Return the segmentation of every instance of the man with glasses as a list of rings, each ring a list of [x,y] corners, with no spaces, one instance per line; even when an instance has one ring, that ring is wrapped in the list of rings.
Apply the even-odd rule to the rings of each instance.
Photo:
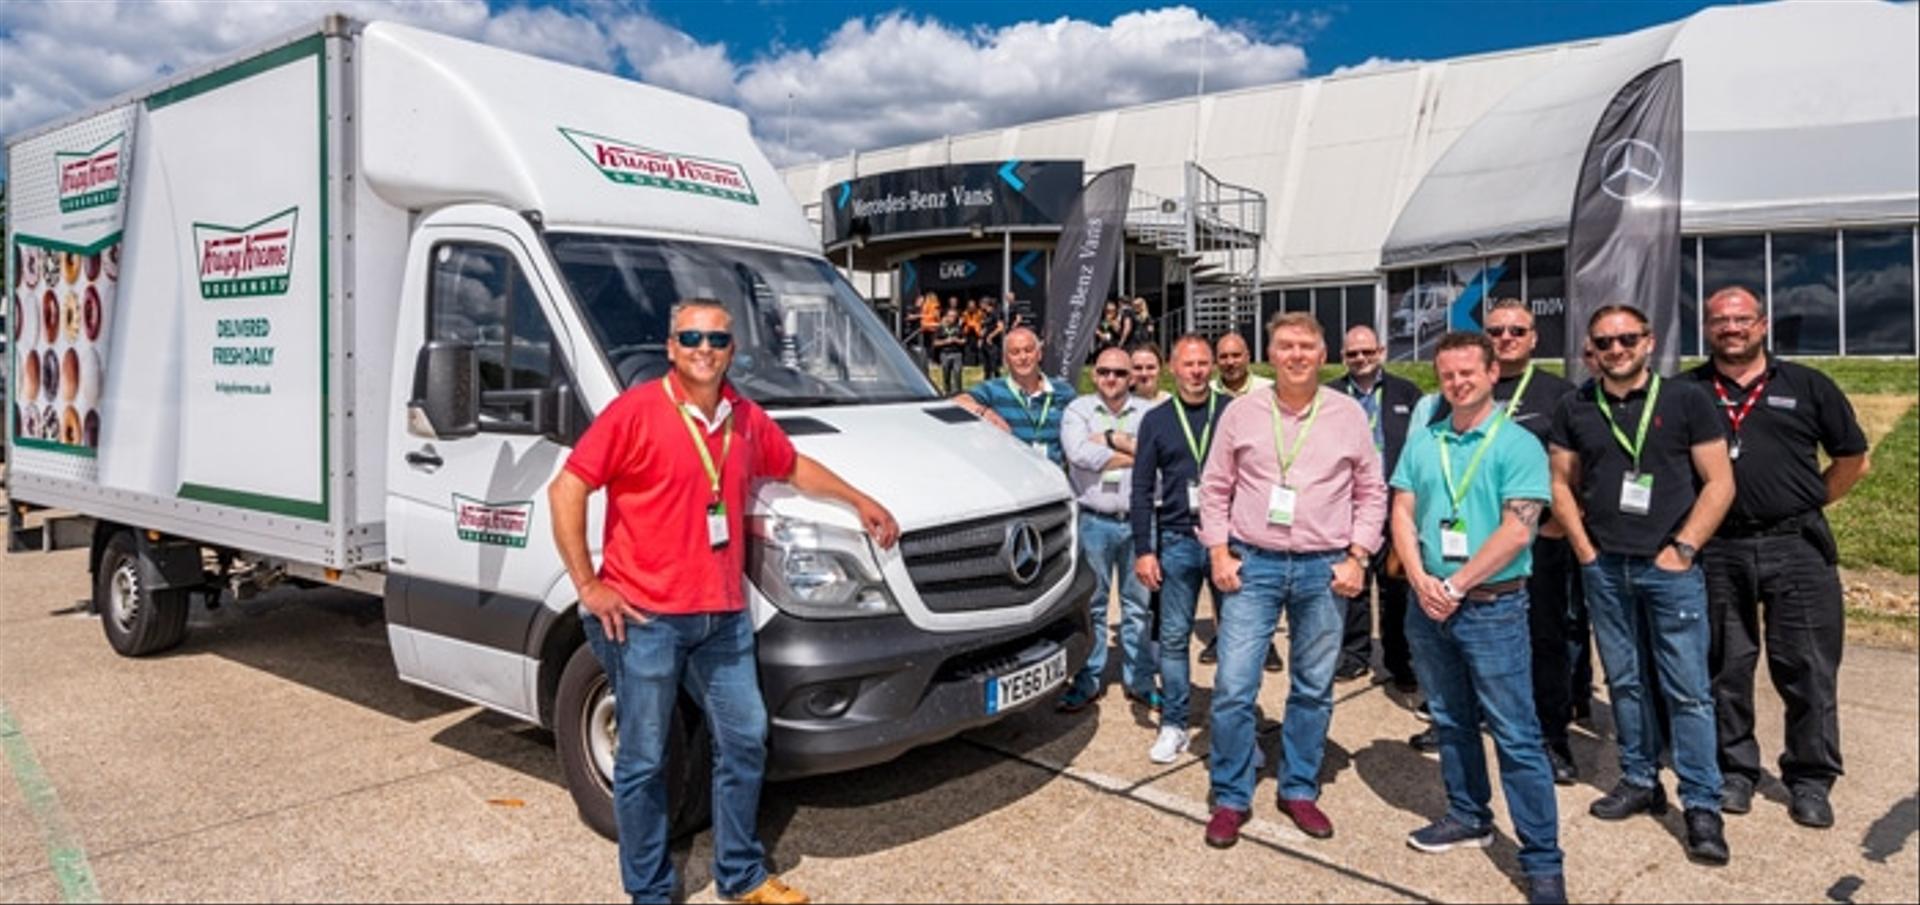
[[[1383,474],[1392,475],[1407,437],[1412,410],[1422,396],[1417,384],[1384,371],[1385,350],[1372,327],[1355,325],[1345,333],[1342,350],[1346,374],[1326,384],[1356,400],[1366,414],[1374,448],[1382,458]],[[1380,632],[1384,668],[1391,683],[1401,692],[1412,692],[1417,686],[1404,627],[1409,585],[1399,576],[1386,573],[1387,557],[1382,557],[1367,574],[1367,580],[1360,593],[1348,601],[1340,661],[1335,673],[1335,681],[1346,682],[1362,678],[1371,671],[1373,622],[1372,591],[1378,585],[1381,609]]]
[[[1550,434],[1554,507],[1578,561],[1614,710],[1622,777],[1609,794],[1591,804],[1590,813],[1604,820],[1621,820],[1640,812],[1663,815],[1668,803],[1658,776],[1663,735],[1670,743],[1684,809],[1688,857],[1712,865],[1730,860],[1723,829],[1713,696],[1707,667],[1710,637],[1705,577],[1695,561],[1699,546],[1711,538],[1735,496],[1724,428],[1710,397],[1695,380],[1664,380],[1647,367],[1655,342],[1644,313],[1628,305],[1607,305],[1593,312],[1587,332],[1599,366],[1598,379],[1560,400]],[[1660,693],[1666,702],[1665,726],[1650,698]]]
[[[1068,465],[1068,476],[1079,506],[1078,530],[1083,561],[1095,576],[1090,608],[1092,647],[1087,662],[1071,682],[1056,708],[1065,713],[1081,711],[1099,697],[1107,653],[1107,603],[1116,581],[1121,605],[1121,685],[1127,699],[1158,710],[1162,701],[1155,687],[1156,666],[1149,651],[1149,602],[1147,590],[1130,568],[1131,534],[1129,518],[1136,435],[1147,404],[1131,394],[1131,363],[1125,350],[1110,345],[1099,352],[1094,363],[1096,394],[1075,399],[1066,408],[1061,425],[1061,443]]]
[[[1138,436],[1130,505],[1135,574],[1144,586],[1160,594],[1159,659],[1163,699],[1158,736],[1148,752],[1153,763],[1172,763],[1189,746],[1190,667],[1188,651],[1199,593],[1208,578],[1208,559],[1197,535],[1200,477],[1219,418],[1229,399],[1209,386],[1213,352],[1204,338],[1190,333],[1175,341],[1172,365],[1177,393],[1173,403],[1154,407],[1143,418]]]
[[[1493,837],[1491,795],[1480,728],[1483,718],[1494,739],[1502,782],[1520,845],[1518,859],[1530,882],[1530,902],[1565,902],[1563,855],[1557,840],[1557,805],[1551,768],[1536,724],[1523,613],[1530,609],[1528,576],[1534,530],[1550,495],[1548,456],[1538,443],[1511,426],[1511,415],[1492,400],[1498,370],[1493,342],[1480,334],[1455,332],[1441,338],[1433,358],[1447,412],[1414,432],[1393,476],[1392,534],[1418,602],[1406,617],[1406,629],[1442,744],[1440,761],[1449,807],[1439,820],[1407,836],[1410,847],[1429,853],[1489,845]]]
[[[1208,549],[1213,582],[1221,592],[1219,661],[1212,704],[1210,771],[1214,809],[1204,836],[1211,847],[1231,847],[1250,816],[1255,774],[1255,705],[1261,682],[1260,651],[1269,644],[1282,609],[1291,625],[1291,678],[1283,725],[1283,759],[1278,806],[1304,834],[1324,840],[1335,828],[1317,804],[1346,599],[1358,594],[1386,520],[1386,489],[1363,409],[1351,397],[1319,386],[1318,373],[1327,356],[1321,326],[1309,314],[1279,314],[1269,326],[1268,355],[1277,375],[1276,388],[1236,399],[1221,417],[1201,481],[1201,540]]]
[[[666,350],[673,368],[666,376],[628,389],[591,423],[548,490],[556,545],[577,591],[586,636],[614,691],[619,736],[612,780],[623,885],[634,901],[668,901],[675,891],[675,872],[669,853],[665,759],[668,729],[683,688],[697,699],[713,736],[714,879],[721,897],[744,903],[804,903],[808,898],[768,873],[755,826],[766,755],[767,715],[759,687],[752,620],[743,593],[749,487],[756,480],[786,481],[802,493],[851,506],[876,544],[891,548],[899,527],[886,509],[795,449],[776,422],[725,380],[733,355],[730,315],[718,301],[690,300],[675,306]],[[602,487],[607,489],[603,563],[596,572],[587,542],[587,498]]]
[[[1045,376],[1041,371],[1041,341],[1033,329],[1016,326],[1007,332],[1004,343],[1004,361],[1008,374],[1002,379],[986,380],[951,398],[957,405],[1004,431],[1056,464],[1064,464],[1065,460],[1060,441],[1063,411],[1075,396],[1075,390],[1063,381]]]
[[[1791,793],[1789,815],[1798,825],[1829,828],[1834,819],[1828,796],[1833,781],[1843,773],[1837,714],[1837,676],[1845,635],[1843,599],[1837,569],[1837,544],[1821,510],[1842,498],[1868,470],[1868,444],[1847,398],[1828,376],[1809,368],[1781,360],[1766,351],[1767,322],[1759,300],[1744,287],[1729,287],[1707,299],[1705,323],[1713,357],[1687,375],[1714,393],[1726,421],[1737,491],[1729,514],[1703,552],[1712,636],[1710,664],[1718,717],[1719,766],[1725,775],[1724,810],[1730,814],[1747,814],[1762,769],[1754,730],[1754,677],[1763,635],[1770,676],[1785,705],[1785,748],[1779,759],[1780,777]],[[1823,449],[1832,462],[1822,470],[1817,455]]]

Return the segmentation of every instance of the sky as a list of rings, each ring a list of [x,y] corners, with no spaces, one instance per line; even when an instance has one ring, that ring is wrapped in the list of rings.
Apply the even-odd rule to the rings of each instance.
[[[578,2],[459,0],[53,0],[0,1],[0,136],[7,136],[342,10],[362,18],[394,19],[695,94],[745,110],[770,158],[782,165],[1052,117],[1190,95],[1203,83],[1213,91],[1404,63],[1616,34],[1684,17],[1708,4],[1667,0],[1575,2],[1353,0],[1305,4],[1208,0],[1161,4],[1099,0],[922,0],[913,4],[819,0],[597,0]]]

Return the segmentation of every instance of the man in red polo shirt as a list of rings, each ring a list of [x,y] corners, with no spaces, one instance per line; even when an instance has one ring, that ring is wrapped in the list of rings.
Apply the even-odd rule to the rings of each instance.
[[[668,901],[676,883],[668,849],[667,790],[663,771],[667,733],[684,675],[705,713],[719,757],[713,775],[714,872],[717,890],[727,900],[799,904],[808,898],[768,873],[755,825],[766,754],[767,716],[758,684],[752,623],[744,598],[745,517],[752,483],[766,479],[786,481],[803,493],[851,505],[876,544],[891,548],[899,529],[889,511],[800,453],[762,408],[737,393],[724,379],[733,355],[730,315],[719,301],[688,300],[675,307],[667,348],[674,369],[664,378],[628,389],[594,420],[549,488],[556,543],[579,595],[587,636],[615,691],[618,739],[614,791],[623,884],[635,901]],[[595,573],[586,538],[587,498],[603,486],[608,493],[602,566]]]

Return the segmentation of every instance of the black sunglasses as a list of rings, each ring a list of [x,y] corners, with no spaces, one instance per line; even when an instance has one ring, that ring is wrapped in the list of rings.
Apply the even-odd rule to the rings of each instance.
[[[1096,375],[1102,377],[1127,377],[1131,376],[1131,370],[1122,368],[1095,368]]]
[[[1633,348],[1649,335],[1646,331],[1613,335],[1592,335],[1588,338],[1596,350],[1602,352],[1610,351],[1617,341],[1624,348]]]
[[[1531,332],[1531,328],[1521,325],[1503,326],[1493,326],[1486,328],[1485,333],[1492,338],[1500,338],[1509,336],[1518,338],[1526,336]]]
[[[711,331],[689,330],[682,330],[675,333],[676,342],[681,346],[687,348],[698,348],[704,341],[716,350],[724,350],[730,346],[733,338],[729,331],[719,330]]]

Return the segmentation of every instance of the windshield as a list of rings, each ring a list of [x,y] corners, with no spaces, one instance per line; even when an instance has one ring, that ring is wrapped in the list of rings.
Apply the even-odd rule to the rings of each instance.
[[[764,406],[780,407],[920,401],[938,398],[930,382],[861,299],[825,260],[794,254],[685,241],[554,232],[547,239],[560,272],[620,383],[627,387],[662,376],[667,372],[666,344],[672,306],[681,299],[706,298],[721,301],[731,314],[736,352],[728,377],[740,392]]]

